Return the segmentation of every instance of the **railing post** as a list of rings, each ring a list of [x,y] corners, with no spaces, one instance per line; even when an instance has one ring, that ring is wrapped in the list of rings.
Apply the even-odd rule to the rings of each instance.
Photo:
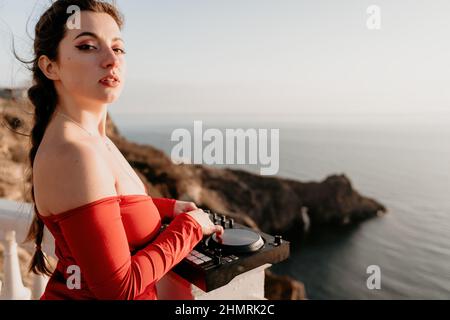
[[[31,291],[23,285],[20,269],[15,232],[14,230],[5,232],[5,237],[4,244],[5,242],[4,257],[4,280],[2,285],[2,289],[0,295],[0,300],[29,300],[31,297]]]

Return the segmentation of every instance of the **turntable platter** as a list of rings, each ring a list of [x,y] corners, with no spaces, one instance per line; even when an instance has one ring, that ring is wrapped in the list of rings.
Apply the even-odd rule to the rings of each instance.
[[[253,231],[246,229],[236,229],[225,229],[223,235],[219,238],[215,233],[211,236],[208,242],[208,247],[213,248],[221,248],[224,252],[231,253],[244,253],[257,251],[263,247],[264,241],[261,236],[257,233]]]

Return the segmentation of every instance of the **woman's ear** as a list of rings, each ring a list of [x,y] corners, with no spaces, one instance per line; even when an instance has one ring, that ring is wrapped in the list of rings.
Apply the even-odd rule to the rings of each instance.
[[[51,61],[47,56],[43,55],[41,55],[38,60],[38,65],[40,69],[48,79],[53,80],[57,80],[61,79],[59,77],[58,68],[56,64],[56,62]]]

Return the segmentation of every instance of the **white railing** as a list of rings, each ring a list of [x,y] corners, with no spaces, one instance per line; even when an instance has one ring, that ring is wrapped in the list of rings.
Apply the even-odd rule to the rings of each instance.
[[[32,274],[33,279],[31,288],[25,287],[21,275],[16,238],[21,244],[26,237],[33,215],[31,204],[12,201],[0,198],[0,240],[4,245],[3,284],[0,280],[0,300],[26,300],[31,299],[38,300],[44,291],[48,280],[47,276],[39,276]],[[188,300],[207,299],[215,300],[220,299],[245,299],[264,300],[264,270],[272,265],[266,264],[239,275],[228,284],[222,287],[207,293],[203,291],[171,271],[160,280],[157,285],[159,299],[163,300],[168,299],[173,300],[184,299]],[[44,239],[42,246],[44,252],[56,259],[54,252],[54,239],[50,232],[45,228]],[[32,252],[34,248],[34,243],[27,243],[20,246],[28,249]]]
[[[33,280],[32,287],[28,288],[24,286],[21,274],[18,251],[18,246],[16,239],[21,243],[25,240],[28,230],[33,218],[32,207],[30,204],[12,201],[4,199],[0,199],[0,240],[4,246],[3,259],[3,280],[0,284],[0,300],[20,300],[39,299],[43,292],[48,281],[48,277],[44,276],[31,275]],[[54,245],[53,237],[46,231],[43,246],[43,250],[50,253],[50,255],[54,255]],[[27,243],[20,245],[25,249],[32,251],[34,247],[32,243]]]

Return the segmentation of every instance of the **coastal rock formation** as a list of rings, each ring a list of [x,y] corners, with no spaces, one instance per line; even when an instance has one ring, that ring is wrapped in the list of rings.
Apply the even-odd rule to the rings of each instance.
[[[306,292],[303,283],[299,282],[287,276],[283,276],[277,275],[269,271],[265,271],[265,297],[269,300],[306,300],[307,298]]]
[[[161,196],[196,202],[197,206],[234,217],[239,222],[265,232],[289,235],[289,240],[296,241],[295,235],[309,226],[314,228],[324,224],[342,225],[357,222],[386,212],[385,207],[376,201],[361,195],[353,188],[349,179],[344,175],[331,175],[321,182],[303,182],[277,177],[264,177],[240,170],[220,169],[202,165],[174,164],[168,156],[161,151],[149,145],[142,145],[129,141],[122,136],[108,115],[107,134],[120,150],[147,186],[151,196],[157,197]],[[27,102],[15,103],[0,100],[0,197],[18,201],[32,201],[29,192],[31,185],[28,179],[28,154],[29,146],[28,135],[31,129],[32,117],[32,109]],[[267,273],[266,287],[271,298],[302,298],[306,297],[302,284],[292,279]]]
[[[357,222],[386,213],[386,208],[375,200],[362,196],[353,188],[349,179],[344,175],[331,175],[321,182],[301,182],[285,178],[260,176],[245,171],[232,169],[219,169],[208,166],[200,165],[173,164],[170,158],[162,152],[150,146],[133,143],[118,135],[114,135],[112,139],[121,151],[140,175],[142,179],[148,186],[154,196],[163,196],[192,201],[203,208],[207,208],[219,213],[224,213],[234,218],[239,222],[268,233],[293,234],[309,226],[313,228],[324,224],[341,225]]]
[[[349,179],[344,175],[332,175],[320,182],[302,182],[274,177],[260,177],[244,171],[232,170],[203,169],[201,173],[203,189],[213,190],[221,201],[221,206],[227,206],[227,211],[246,213],[264,232],[287,234],[302,230],[310,226],[315,227],[325,224],[342,225],[360,221],[385,213],[386,209],[383,205],[372,199],[362,196],[353,188]]]
[[[32,187],[25,177],[29,174],[28,168],[27,155],[29,148],[28,134],[31,129],[31,122],[32,118],[30,114],[32,110],[26,103],[12,104],[4,100],[0,99],[0,197],[16,201],[31,200],[27,195],[27,189]]]

